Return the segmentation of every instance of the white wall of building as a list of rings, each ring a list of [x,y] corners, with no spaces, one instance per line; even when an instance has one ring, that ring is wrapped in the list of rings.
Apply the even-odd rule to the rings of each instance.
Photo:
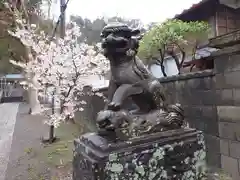
[[[164,61],[163,64],[165,68],[165,73],[166,71],[167,76],[171,76],[176,75],[178,74],[178,70],[174,59],[168,59]],[[152,64],[149,68],[153,75],[157,78],[159,78],[164,77],[161,69],[161,66],[156,64]]]

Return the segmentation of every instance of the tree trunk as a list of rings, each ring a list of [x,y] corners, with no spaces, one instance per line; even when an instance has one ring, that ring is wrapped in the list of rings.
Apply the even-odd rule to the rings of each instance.
[[[53,143],[55,139],[54,132],[54,125],[50,125],[49,136],[49,143]],[[52,115],[54,115],[55,111],[55,97],[56,89],[55,92],[53,92],[52,100],[51,105],[52,105],[51,109],[52,111]]]
[[[180,74],[181,65],[179,61],[179,59],[175,53],[173,52],[169,52],[169,54],[174,60],[178,70],[178,74]]]
[[[177,46],[181,53],[182,54],[181,61],[180,60],[178,57],[174,52],[175,51],[168,51],[168,54],[172,56],[174,59],[179,72],[178,74],[182,73],[181,72],[181,67],[182,69],[183,65],[185,58],[186,54],[184,50],[180,47],[181,46],[176,43],[175,45]]]
[[[48,139],[43,140],[42,142],[45,143],[50,143],[50,144],[54,142],[55,142],[56,138],[54,134],[54,129],[55,129],[54,125],[50,125],[49,131],[49,135]],[[55,113],[55,96],[54,96],[56,92],[54,92],[52,98],[51,107],[52,105],[51,110],[52,111],[51,114],[53,114]]]
[[[160,64],[162,73],[164,77],[167,77],[167,75],[165,71],[165,68],[163,64],[163,60]]]
[[[30,108],[29,112],[32,112],[29,114],[40,114],[41,112],[41,108],[40,103],[38,99],[38,88],[37,90],[38,83],[35,76],[33,75],[31,75],[30,84],[34,85],[30,87],[29,88],[29,100]]]
[[[164,77],[167,77],[167,75],[165,71],[165,68],[163,64],[165,56],[165,45],[162,51],[162,49],[159,49],[160,56],[161,60],[159,61],[162,73]]]
[[[54,126],[52,125],[50,125],[49,134],[49,142],[52,143],[53,143],[55,138],[54,133]]]

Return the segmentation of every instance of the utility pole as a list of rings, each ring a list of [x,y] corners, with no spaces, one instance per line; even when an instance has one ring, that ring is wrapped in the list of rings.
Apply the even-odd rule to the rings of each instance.
[[[65,34],[65,24],[66,18],[65,20],[66,16],[65,18],[66,14],[65,16],[66,1],[64,0],[60,0],[60,11],[61,15],[60,26],[60,37],[63,38],[64,38]]]

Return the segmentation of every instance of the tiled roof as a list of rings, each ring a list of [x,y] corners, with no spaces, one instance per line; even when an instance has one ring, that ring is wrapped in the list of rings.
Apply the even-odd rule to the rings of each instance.
[[[3,76],[0,78],[13,79],[22,79],[25,77],[21,74],[7,74]]]
[[[174,17],[174,19],[177,18],[182,15],[190,11],[190,10],[194,10],[193,9],[198,7],[204,3],[208,1],[211,1],[209,0],[202,0],[197,3],[193,4],[191,4],[193,5],[189,8],[183,10],[180,14],[176,14]]]

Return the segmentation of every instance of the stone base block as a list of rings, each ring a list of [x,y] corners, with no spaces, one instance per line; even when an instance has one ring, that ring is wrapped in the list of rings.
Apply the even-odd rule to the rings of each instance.
[[[85,134],[78,139],[75,140],[74,145],[75,145],[73,163],[73,180],[196,180],[194,179],[200,180],[205,174],[206,165],[205,160],[206,155],[205,150],[204,138],[202,133],[193,129],[181,129],[177,130],[173,130],[149,135],[132,139],[126,142],[117,142],[119,143],[110,142],[103,138],[93,133]]]

